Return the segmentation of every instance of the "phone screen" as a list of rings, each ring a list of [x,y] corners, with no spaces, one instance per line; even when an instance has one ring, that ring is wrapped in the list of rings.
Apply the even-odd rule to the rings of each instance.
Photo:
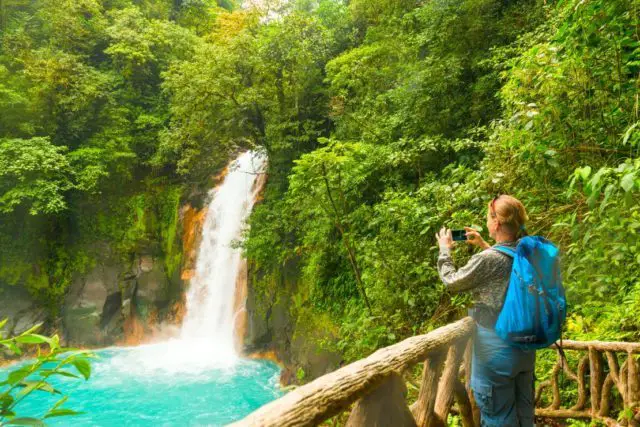
[[[462,230],[452,230],[452,239],[455,241],[462,241],[467,240],[466,232],[463,228]]]

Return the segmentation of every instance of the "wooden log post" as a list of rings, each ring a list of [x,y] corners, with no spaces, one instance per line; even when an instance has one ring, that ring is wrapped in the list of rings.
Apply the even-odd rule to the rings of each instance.
[[[467,339],[465,339],[456,343],[449,348],[443,372],[438,385],[438,389],[434,412],[433,423],[428,423],[428,425],[447,426],[447,418],[453,401],[454,389],[454,385],[459,380],[458,376],[461,362],[463,357]]]
[[[411,412],[407,406],[406,400],[407,390],[404,381],[400,375],[396,373],[392,373],[384,382],[374,390],[356,402],[350,414],[346,427],[416,427],[416,423]]]
[[[552,402],[548,409],[559,409],[561,404],[560,386],[559,385],[558,377],[563,365],[564,361],[561,355],[558,355],[557,361],[553,368],[550,381],[551,383],[552,396],[553,396]]]
[[[603,379],[603,361],[601,353],[596,350],[592,347],[588,348],[589,355],[590,381],[591,413],[594,417],[598,415],[600,404],[600,396]]]
[[[587,401],[587,396],[586,375],[589,358],[588,354],[582,357],[579,362],[577,370],[578,396],[577,403],[570,409],[576,411],[582,410],[585,408]]]
[[[638,363],[633,353],[629,352],[628,354],[628,383],[627,381],[628,388],[628,396],[631,407],[640,407],[640,371],[638,367]]]
[[[639,404],[637,393],[638,395],[638,368],[633,353],[629,352],[627,354],[627,359],[625,363],[627,368],[625,385],[626,387],[625,395],[625,408],[633,410]],[[628,425],[632,427],[636,427],[640,426],[640,423],[633,415],[635,415],[632,411],[632,415],[628,420]]]
[[[437,394],[438,384],[443,367],[445,354],[442,350],[434,353],[424,362],[421,385],[417,401],[412,405],[411,409],[418,427],[427,427],[429,422],[434,416],[435,401]]]
[[[481,413],[480,409],[477,404],[471,387],[472,365],[473,354],[474,348],[474,339],[469,339],[465,351],[463,363],[464,371],[464,383],[470,403],[473,417],[472,421],[474,426],[480,426],[480,421]]]
[[[627,359],[622,365],[620,369],[619,376],[618,375],[619,382],[616,384],[619,392],[620,392],[625,407],[629,408],[630,406],[627,383],[628,385],[628,364],[629,360]]]
[[[470,398],[467,389],[458,379],[454,385],[454,396],[456,403],[457,403],[462,424],[462,427],[475,427],[480,425],[475,423],[473,410]]]
[[[613,387],[615,383],[611,374],[608,374],[605,379],[602,386],[601,393],[598,415],[602,417],[608,417],[610,412],[611,406],[611,392]]]

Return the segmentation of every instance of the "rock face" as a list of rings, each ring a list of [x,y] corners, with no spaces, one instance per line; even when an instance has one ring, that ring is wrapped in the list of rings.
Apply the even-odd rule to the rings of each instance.
[[[130,319],[136,319],[143,327],[143,332],[149,332],[156,323],[166,320],[170,317],[173,305],[179,300],[183,285],[178,275],[168,276],[162,259],[149,254],[137,255],[129,265],[110,255],[105,247],[105,257],[86,274],[76,278],[69,289],[62,312],[63,327],[68,345],[78,345],[101,346],[124,342],[131,331],[127,331],[126,325],[131,324]]]
[[[40,307],[23,287],[19,286],[5,286],[0,287],[0,301],[6,302],[0,305],[0,319],[8,318],[8,321],[5,330],[8,335],[15,335],[23,332],[38,323],[46,321],[46,311]]]
[[[93,242],[90,248],[76,248],[95,257],[94,265],[85,272],[75,274],[67,290],[61,307],[57,307],[56,319],[51,319],[51,313],[30,295],[23,283],[12,286],[0,282],[0,319],[9,318],[4,332],[14,334],[19,333],[40,322],[44,323],[43,333],[59,333],[65,345],[97,347],[118,344],[136,344],[156,331],[161,323],[179,323],[184,313],[184,291],[195,266],[195,259],[206,211],[204,206],[208,192],[206,188],[193,188],[182,205],[178,206],[177,223],[167,229],[176,234],[169,237],[163,234],[162,238],[171,240],[169,247],[165,246],[166,242],[157,237],[140,239],[134,253],[116,252],[108,242]]]
[[[287,385],[299,380],[298,376],[303,373],[305,381],[316,378],[334,370],[339,367],[342,359],[340,354],[323,349],[319,344],[322,339],[330,340],[336,338],[328,319],[318,319],[315,314],[299,309],[294,309],[293,299],[297,289],[300,275],[296,263],[290,263],[284,266],[277,276],[269,277],[262,276],[249,262],[248,291],[246,306],[247,314],[246,333],[244,339],[244,352],[248,354],[256,353],[260,354],[267,353],[275,354],[277,359],[285,365],[281,377],[281,383]]]

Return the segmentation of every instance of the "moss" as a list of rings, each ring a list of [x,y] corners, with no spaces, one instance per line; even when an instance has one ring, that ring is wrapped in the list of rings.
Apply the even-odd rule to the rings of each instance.
[[[40,220],[25,230],[17,227],[20,221],[36,221],[32,218],[9,220],[0,225],[0,283],[25,287],[54,317],[58,315],[68,288],[76,275],[85,273],[96,264],[96,260],[108,255],[121,259],[123,263],[128,263],[140,252],[150,252],[156,257],[163,259],[165,270],[169,279],[179,274],[183,257],[180,241],[180,203],[183,192],[182,186],[147,181],[136,191],[131,190],[128,194],[108,194],[96,199],[77,201],[77,208],[63,219]],[[180,292],[179,281],[171,281],[176,289],[170,289],[168,294],[175,296]]]
[[[174,277],[175,273],[179,271],[182,263],[182,248],[180,244],[179,233],[178,228],[180,219],[179,215],[180,203],[183,191],[181,187],[178,186],[167,189],[165,193],[165,200],[161,207],[160,224],[160,231],[164,256],[165,268],[169,277]]]

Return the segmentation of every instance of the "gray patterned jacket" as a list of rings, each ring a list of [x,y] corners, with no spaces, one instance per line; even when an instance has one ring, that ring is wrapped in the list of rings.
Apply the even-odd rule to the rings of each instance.
[[[508,285],[513,260],[508,256],[495,250],[487,249],[472,256],[466,265],[457,270],[447,248],[441,248],[437,265],[440,278],[449,290],[454,293],[469,291],[476,305],[482,304],[494,309],[496,313],[500,311]],[[504,242],[500,245],[516,248],[517,242]]]

